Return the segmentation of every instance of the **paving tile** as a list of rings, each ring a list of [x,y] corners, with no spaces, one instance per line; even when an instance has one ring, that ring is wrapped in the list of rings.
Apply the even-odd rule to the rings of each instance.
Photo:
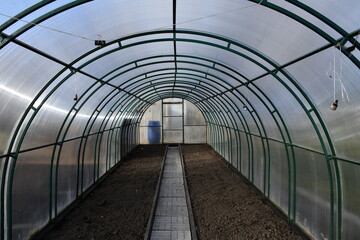
[[[179,148],[169,148],[168,151],[165,162],[163,176],[161,182],[158,203],[156,210],[151,237],[152,240],[158,239],[161,240],[165,239],[170,240],[191,240],[190,226],[189,221],[184,184],[181,161],[179,153]]]
[[[151,238],[149,239],[154,240],[167,240],[171,239],[171,231],[152,231],[151,234]]]

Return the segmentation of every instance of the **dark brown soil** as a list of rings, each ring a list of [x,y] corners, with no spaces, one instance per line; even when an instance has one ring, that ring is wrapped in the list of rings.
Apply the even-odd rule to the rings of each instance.
[[[151,210],[159,173],[161,168],[165,147],[157,145],[155,146],[140,146],[134,151],[129,159],[123,163],[108,177],[83,201],[67,216],[63,219],[59,226],[44,237],[43,239],[50,240],[61,240],[84,239],[88,240],[109,239],[143,239],[146,229]]]
[[[197,235],[200,240],[227,239],[254,239],[258,240],[263,239],[289,239],[294,240],[303,238],[293,231],[286,221],[282,219],[276,214],[272,208],[262,202],[260,196],[238,175],[206,145],[186,145],[182,147],[188,184],[195,220]]]

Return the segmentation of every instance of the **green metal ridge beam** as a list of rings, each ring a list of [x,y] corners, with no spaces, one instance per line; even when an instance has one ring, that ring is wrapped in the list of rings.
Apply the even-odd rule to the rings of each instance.
[[[177,73],[177,67],[178,69],[177,62],[178,64],[177,57],[177,53],[176,36],[176,16],[177,4],[176,0],[173,0],[173,33],[173,41],[174,55],[175,73],[174,79],[173,90],[174,91],[176,83]]]

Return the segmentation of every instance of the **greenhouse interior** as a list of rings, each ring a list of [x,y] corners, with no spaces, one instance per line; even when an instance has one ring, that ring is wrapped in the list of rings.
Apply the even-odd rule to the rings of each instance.
[[[359,239],[360,233],[360,37],[360,1],[356,0],[196,0],[147,0],[128,1],[120,0],[42,0],[12,1],[0,0],[0,162],[1,202],[0,239],[39,239],[40,233],[47,231],[79,205],[89,192],[116,171],[127,173],[125,167],[134,152],[164,146],[170,157],[180,145],[180,159],[184,159],[186,172],[190,165],[189,154],[184,152],[188,146],[205,146],[239,177],[244,179],[253,190],[284,218],[287,225],[297,229],[308,239],[338,240],[343,239]],[[268,238],[216,237],[212,239],[281,239],[270,234]],[[188,178],[189,188],[182,189],[196,203],[192,195],[194,181]],[[237,231],[244,226],[234,217],[232,224]],[[196,228],[198,230],[197,207],[194,203],[193,207]],[[90,239],[137,239],[124,237],[95,238]],[[194,161],[202,162],[199,151]],[[175,239],[196,239],[195,235],[190,238],[170,238]],[[172,164],[184,167],[184,162]],[[155,189],[150,198],[156,199]],[[166,176],[158,171],[155,176]]]

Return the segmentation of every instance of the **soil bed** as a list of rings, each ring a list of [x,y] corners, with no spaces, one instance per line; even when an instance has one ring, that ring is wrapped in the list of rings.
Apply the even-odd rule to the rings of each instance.
[[[197,235],[200,240],[219,239],[292,239],[307,239],[294,232],[289,224],[275,213],[273,209],[261,201],[261,197],[212,150],[207,145],[184,145],[182,147],[185,164],[185,168],[190,196],[194,213]]]
[[[116,170],[101,183],[96,188],[86,199],[77,205],[73,211],[61,221],[59,225],[45,236],[43,239],[50,240],[61,240],[84,239],[89,240],[96,239],[143,239],[146,229],[152,206],[153,200],[165,150],[165,146],[156,145],[152,146],[141,146],[136,149],[127,160],[122,163]]]

